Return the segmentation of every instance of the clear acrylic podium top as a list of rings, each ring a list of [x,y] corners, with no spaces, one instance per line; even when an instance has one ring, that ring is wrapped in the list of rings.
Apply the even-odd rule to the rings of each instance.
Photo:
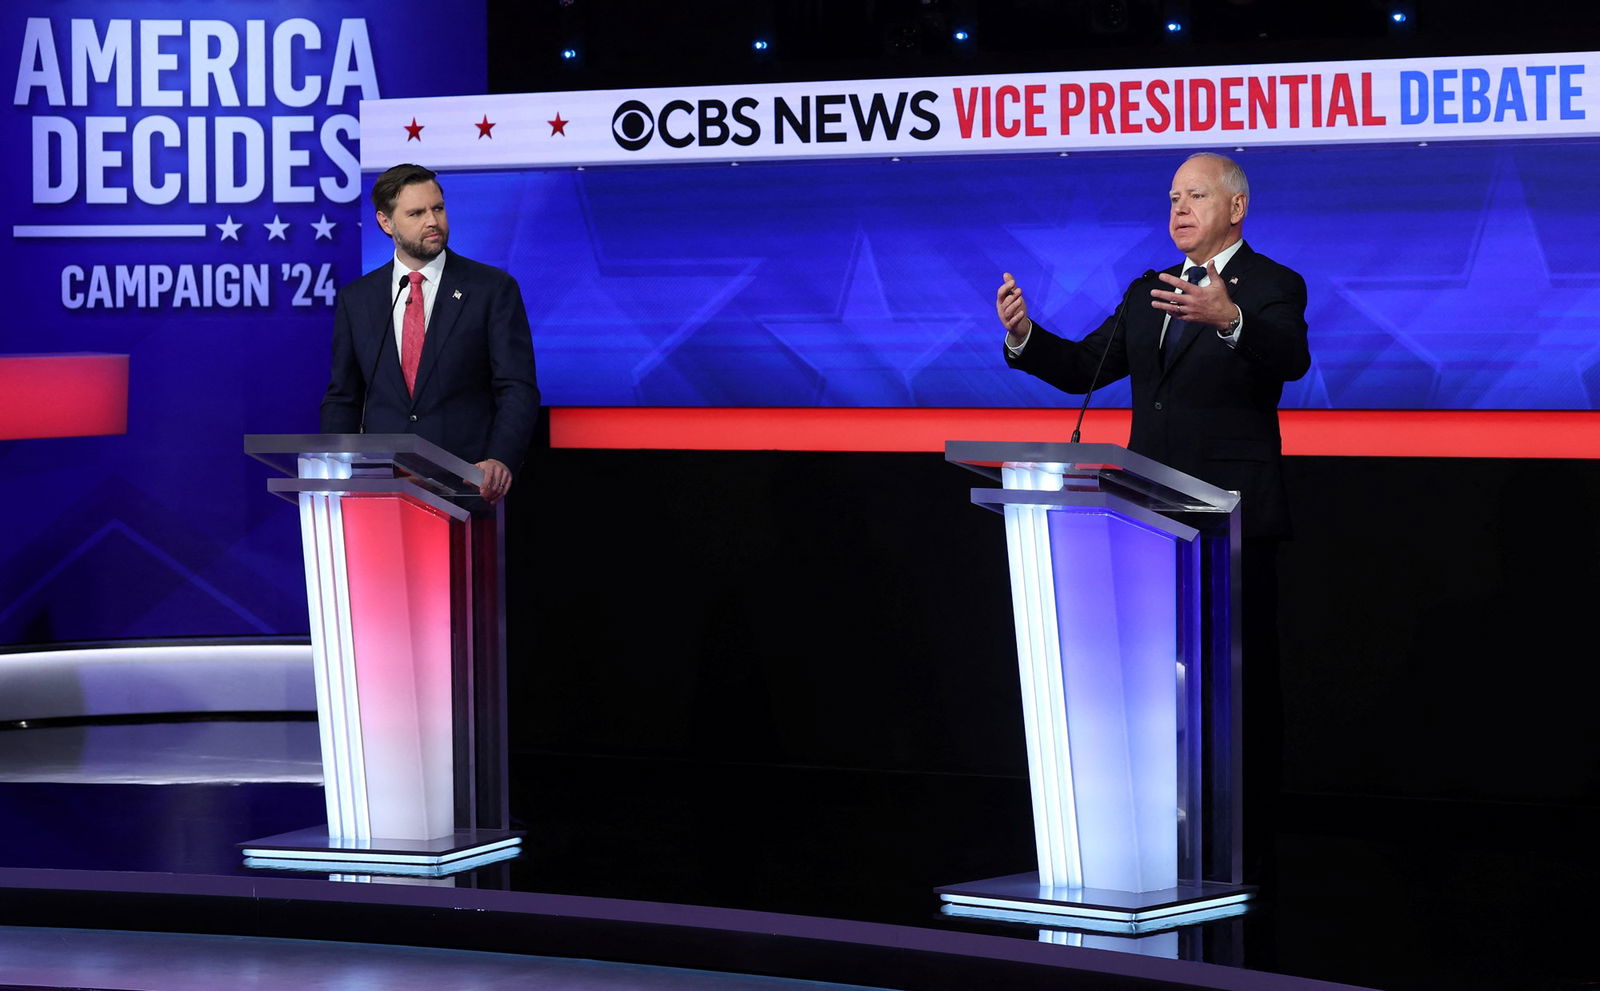
[[[482,470],[415,434],[345,434],[245,435],[244,452],[290,477],[269,481],[269,490],[293,500],[301,490],[344,493],[393,491],[397,485],[441,509],[449,507],[453,516],[465,511],[477,516],[495,512],[495,508],[480,498],[478,486],[483,476]],[[302,458],[349,466],[348,477],[302,478]]]
[[[998,481],[1004,468],[1028,468],[1061,475],[1063,491],[1098,492],[1154,513],[1170,517],[1199,513],[1232,516],[1238,509],[1240,496],[1112,443],[1080,443],[948,441],[945,448],[946,460]]]

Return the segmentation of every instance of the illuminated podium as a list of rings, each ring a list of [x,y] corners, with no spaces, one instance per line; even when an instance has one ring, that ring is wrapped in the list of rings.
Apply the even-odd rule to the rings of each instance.
[[[442,875],[516,855],[522,836],[508,829],[502,510],[477,497],[480,470],[416,435],[246,435],[244,451],[289,476],[269,479],[268,489],[299,505],[328,825],[240,844],[247,866],[306,870]]]
[[[1135,933],[1240,913],[1254,890],[1241,883],[1239,576],[1239,497],[1113,444],[948,442],[945,459],[1000,481],[1001,488],[973,488],[972,502],[1003,514],[1008,548],[1038,871],[939,888],[944,913]]]

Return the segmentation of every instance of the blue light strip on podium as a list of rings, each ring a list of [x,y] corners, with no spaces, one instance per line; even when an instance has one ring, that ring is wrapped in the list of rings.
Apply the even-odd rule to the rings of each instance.
[[[1255,887],[1211,882],[1183,882],[1174,887],[1145,892],[1042,884],[1036,871],[938,888],[942,913],[955,916],[1133,934],[1183,926],[1244,913],[1255,894]]]
[[[964,903],[948,903],[941,907],[941,914],[959,918],[970,918],[1128,935],[1140,935],[1238,916],[1249,910],[1248,896],[1241,895],[1201,908],[1193,908],[1171,915],[1141,915],[1131,918],[1118,916],[1104,917],[1064,914],[1039,910],[1037,905],[1030,908],[1008,907],[1002,904],[992,906]]]
[[[352,849],[336,849],[298,851],[291,853],[271,848],[244,847],[242,851],[245,856],[294,862],[300,864],[332,862],[349,863],[439,865],[450,863],[481,852],[478,847],[442,854],[421,853],[407,854],[388,851],[364,851]],[[481,853],[507,849],[521,843],[520,837],[513,837],[482,847]]]
[[[464,872],[517,857],[521,853],[520,846],[509,846],[479,855],[437,864],[419,863],[376,863],[368,861],[331,860],[311,862],[279,857],[265,857],[245,856],[244,866],[253,869],[288,870],[303,872],[312,871],[354,875],[364,877],[375,874],[436,878]]]
[[[466,830],[430,841],[378,840],[358,845],[329,840],[326,829],[307,829],[240,844],[245,866],[286,870],[416,874],[438,876],[518,856],[521,851],[522,834],[504,831]]]

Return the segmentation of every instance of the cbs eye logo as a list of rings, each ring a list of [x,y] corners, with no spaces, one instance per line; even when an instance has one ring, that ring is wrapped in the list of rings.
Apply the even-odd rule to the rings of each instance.
[[[649,107],[641,101],[629,100],[620,105],[614,113],[612,123],[613,135],[619,146],[628,151],[637,151],[642,149],[650,142],[655,130],[655,120]]]

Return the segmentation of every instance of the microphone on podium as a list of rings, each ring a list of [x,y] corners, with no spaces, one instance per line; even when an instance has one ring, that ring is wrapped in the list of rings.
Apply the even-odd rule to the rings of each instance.
[[[370,395],[372,380],[376,373],[376,367],[381,358],[386,337],[392,336],[393,308],[398,304],[401,293],[405,292],[409,285],[409,275],[401,275],[398,280],[397,290],[389,308],[386,312],[385,324],[389,331],[377,334],[377,343],[371,364],[363,381],[363,396],[361,417],[357,433],[365,433],[365,416]],[[408,297],[405,302],[408,306],[412,303]]]
[[[1071,444],[1079,443],[1082,423],[1093,391],[1097,388],[1106,357],[1114,344],[1118,333],[1124,323],[1129,293],[1140,283],[1155,276],[1157,270],[1149,269],[1130,284],[1123,294],[1116,313],[1116,318],[1089,387],[1085,394],[1071,437]]]

